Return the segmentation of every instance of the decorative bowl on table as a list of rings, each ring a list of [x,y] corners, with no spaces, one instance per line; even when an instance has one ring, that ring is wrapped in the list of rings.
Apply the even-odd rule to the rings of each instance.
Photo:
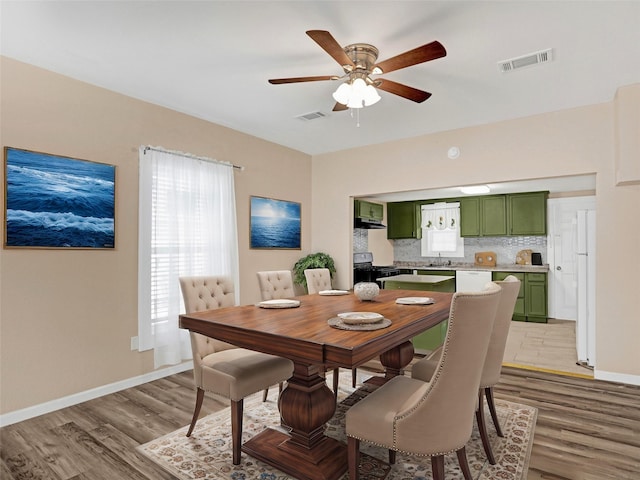
[[[376,282],[360,282],[354,285],[354,294],[362,301],[368,301],[372,300],[379,295],[380,289]]]

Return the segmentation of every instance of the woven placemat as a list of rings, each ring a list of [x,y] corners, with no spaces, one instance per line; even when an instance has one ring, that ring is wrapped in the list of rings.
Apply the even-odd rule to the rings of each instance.
[[[374,323],[356,324],[347,324],[339,317],[333,317],[326,322],[332,327],[345,330],[350,330],[369,331],[381,329],[386,328],[392,324],[391,320],[384,318],[380,321]]]

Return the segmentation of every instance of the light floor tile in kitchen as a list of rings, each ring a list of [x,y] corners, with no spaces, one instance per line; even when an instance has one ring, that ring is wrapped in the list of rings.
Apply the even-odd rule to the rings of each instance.
[[[549,319],[547,324],[527,322],[512,321],[510,327],[503,363],[508,365],[528,367],[535,369],[568,373],[582,376],[593,377],[593,370],[577,364],[575,321]]]

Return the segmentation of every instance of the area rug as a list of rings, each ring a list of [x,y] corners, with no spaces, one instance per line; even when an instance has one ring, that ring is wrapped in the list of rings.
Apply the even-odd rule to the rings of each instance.
[[[165,470],[181,480],[203,479],[218,480],[287,480],[293,478],[243,453],[240,466],[233,466],[231,455],[231,440],[230,409],[226,408],[199,420],[191,437],[186,437],[187,426],[138,447],[141,453]],[[496,460],[496,465],[490,465],[486,458],[476,426],[466,449],[469,464],[474,480],[526,480],[537,414],[537,408],[496,399],[497,410],[505,438],[497,437],[487,408],[485,413],[491,442]],[[430,459],[401,454],[397,454],[396,465],[387,465],[388,451],[361,441],[361,453],[360,475],[363,480],[432,480]],[[279,428],[280,420],[277,407],[277,392],[270,392],[267,402],[261,402],[261,392],[245,399],[243,434],[243,443],[266,428]],[[340,385],[337,409],[326,430],[327,435],[346,443],[344,431],[344,420],[347,409],[373,391],[377,387],[366,385],[354,390],[346,381]],[[458,480],[463,478],[455,453],[445,456],[446,480]],[[349,475],[345,473],[341,480],[347,480]]]

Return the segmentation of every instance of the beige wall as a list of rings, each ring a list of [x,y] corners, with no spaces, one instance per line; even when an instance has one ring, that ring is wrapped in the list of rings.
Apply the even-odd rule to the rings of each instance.
[[[300,256],[319,249],[330,253],[337,262],[336,288],[351,287],[352,197],[384,192],[586,173],[597,173],[598,243],[597,353],[599,370],[629,376],[640,376],[640,322],[636,321],[640,303],[635,276],[640,269],[640,257],[635,255],[640,245],[640,185],[615,187],[614,102],[436,135],[313,157],[238,132],[1,57],[0,144],[9,146],[77,157],[117,165],[116,249],[112,251],[4,250],[0,252],[0,410],[3,414],[153,371],[151,353],[130,351],[130,337],[137,335],[137,147],[142,144],[157,145],[245,165],[246,170],[235,174],[240,246],[241,304],[252,303],[260,298],[254,273],[259,270],[290,268]],[[302,202],[302,251],[258,251],[248,249],[248,201],[250,194]],[[463,155],[456,161],[447,160],[446,151],[452,144],[460,147]],[[618,119],[625,123],[626,102]],[[626,94],[622,100],[637,98],[635,94]]]
[[[1,413],[10,412],[153,371],[153,359],[150,352],[130,351],[130,337],[137,335],[137,256],[138,146],[149,144],[232,162],[246,167],[245,171],[235,173],[241,279],[240,288],[242,304],[260,300],[255,273],[259,269],[289,269],[311,244],[311,158],[305,154],[182,114],[146,103],[11,60],[1,58],[0,114],[2,145],[39,151],[117,165],[116,206],[116,249],[112,251],[2,249],[0,256],[0,323]],[[256,195],[302,202],[302,250],[249,250],[249,195]]]
[[[616,186],[615,150],[635,151],[636,145],[615,145],[618,121],[627,129],[630,123],[636,126],[635,135],[626,135],[630,142],[638,142],[637,115],[640,103],[637,93],[640,86],[625,87],[625,94],[608,103],[471,128],[462,129],[313,157],[313,191],[332,191],[332,195],[313,205],[312,248],[325,250],[333,256],[339,271],[349,271],[352,252],[352,197],[399,191],[416,190],[471,184],[596,173],[597,229],[597,315],[596,376],[609,379],[619,378],[640,384],[640,320],[640,299],[637,276],[640,269],[640,214],[640,184]],[[451,145],[461,148],[461,156],[456,160],[448,160],[446,152]],[[351,281],[342,276],[338,288],[348,288]],[[330,223],[335,226],[330,230],[321,227]],[[625,101],[624,108],[614,102]],[[631,161],[640,161],[636,155]]]

